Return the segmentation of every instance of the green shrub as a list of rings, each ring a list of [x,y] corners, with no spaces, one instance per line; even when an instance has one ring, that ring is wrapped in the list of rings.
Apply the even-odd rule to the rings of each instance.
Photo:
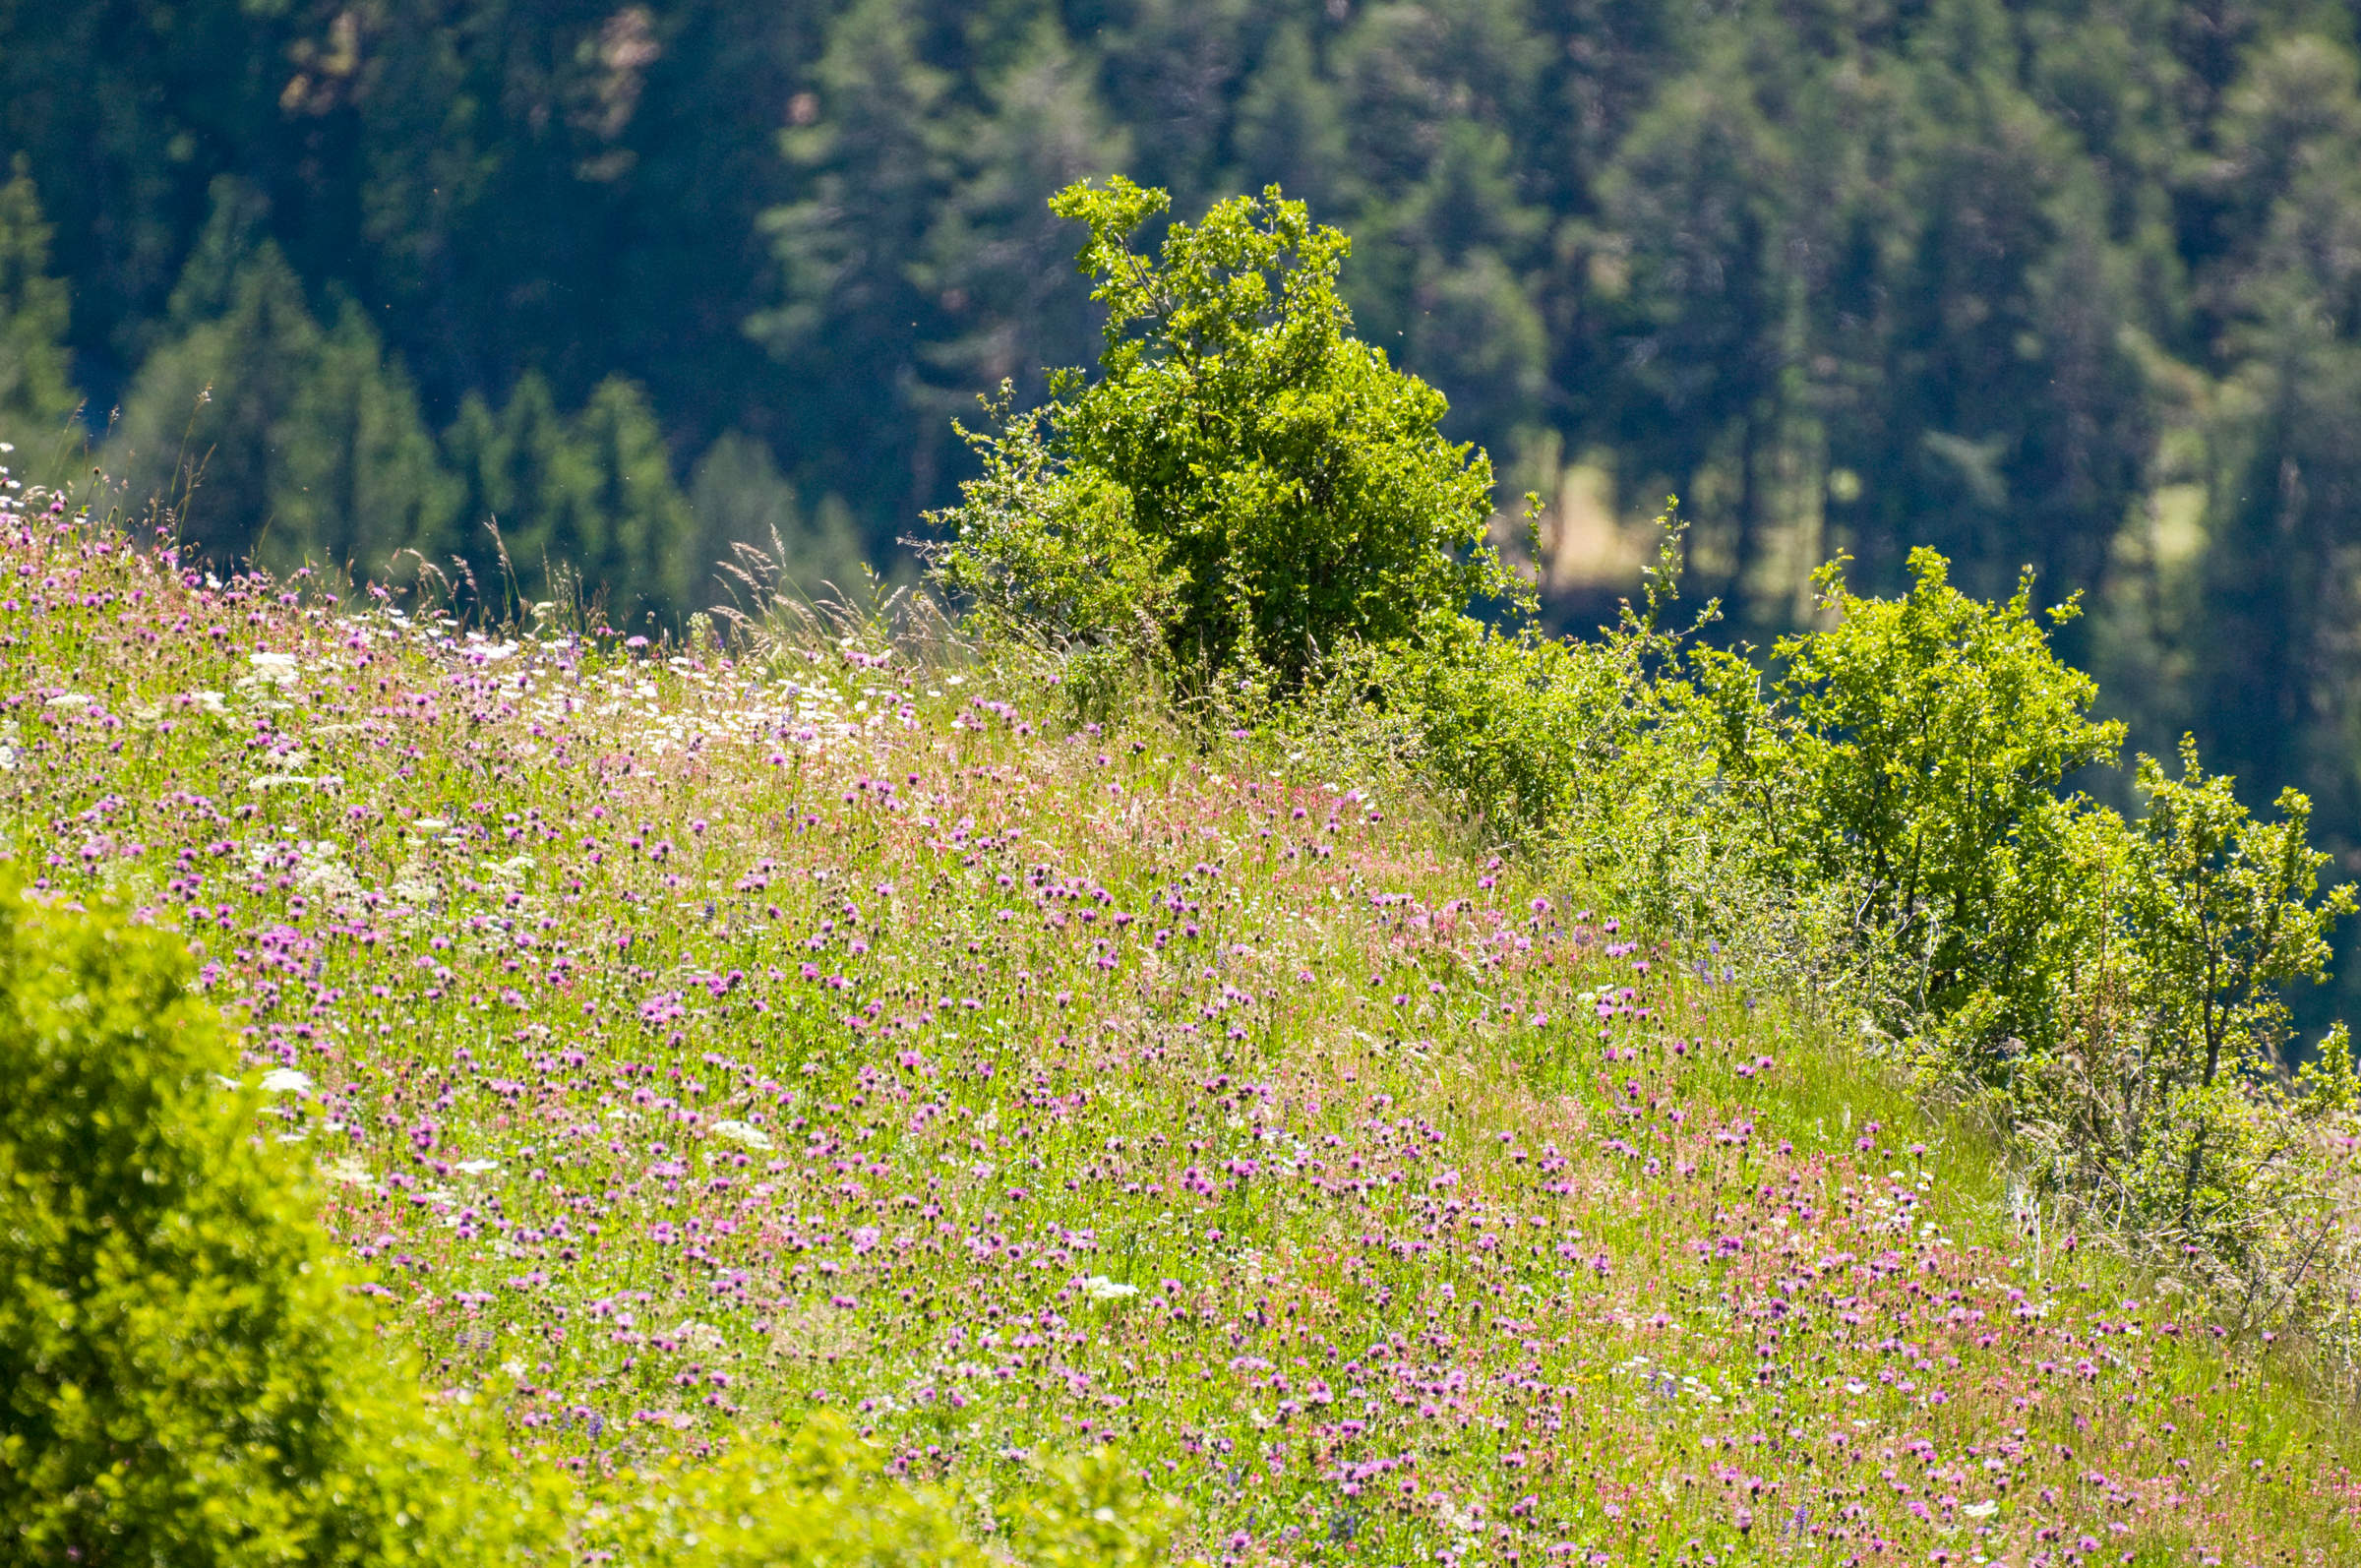
[[[2325,1119],[2353,1110],[2353,1070],[2341,1029],[2301,1075],[2287,1075],[2291,1028],[2280,987],[2324,976],[2332,922],[2356,908],[2353,889],[2317,887],[2327,856],[2309,847],[2310,803],[2284,791],[2275,822],[2257,821],[2185,743],[2180,779],[2142,756],[2136,780],[2148,810],[2135,821],[2062,787],[2077,768],[2113,762],[2121,727],[2091,720],[2092,682],[2057,660],[2031,609],[2029,581],[2001,606],[1976,603],[1950,586],[1941,556],[1912,553],[1913,588],[1898,601],[1850,594],[1832,566],[1820,575],[1828,627],[1781,640],[1768,683],[1740,654],[1694,648],[1684,659],[1692,700],[1666,698],[1651,740],[1660,743],[1702,715],[1727,816],[1698,813],[1700,832],[1752,835],[1751,858],[1797,905],[1834,896],[1851,905],[1849,942],[1876,970],[1869,1002],[1881,1025],[1917,1041],[1920,1063],[1943,1077],[1983,1085],[2025,1143],[2037,1183],[2143,1243],[2195,1248],[2250,1302],[2298,1288],[2331,1206],[2319,1142]]]
[[[2322,1118],[2353,1110],[2351,1048],[2340,1026],[2292,1081],[2284,1073],[2292,1029],[2279,987],[2325,977],[2331,925],[2356,907],[2351,885],[2319,891],[2318,874],[2331,858],[2309,846],[2310,802],[2292,789],[2278,796],[2276,822],[2258,821],[2235,797],[2230,778],[2204,773],[2193,741],[2183,740],[2180,779],[2143,755],[2136,781],[2149,806],[2136,824],[2092,813],[2094,826],[2113,824],[2105,854],[2090,857],[2080,902],[2097,908],[2103,928],[2081,951],[2065,995],[2072,1028],[2067,1047],[2049,1066],[2032,1120],[2049,1183],[2239,1265],[2250,1263],[2288,1215],[2314,1206],[2316,1178],[2326,1167],[2309,1129]]]
[[[1615,747],[1628,738],[1632,698],[1645,693],[1617,648],[1544,638],[1528,627],[1507,633],[1465,617],[1437,616],[1420,642],[1349,647],[1339,659],[1329,700],[1359,701],[1392,716],[1432,783],[1440,786],[1493,837],[1538,841],[1566,825],[1606,776]]]
[[[1764,696],[1753,668],[1736,655],[1700,649],[1689,662],[1699,689],[1718,715],[1718,761],[1728,787],[1747,805],[1770,861],[1792,885],[1844,884],[1860,890],[1859,922],[1910,957],[1907,1001],[1997,1072],[2025,1049],[2054,1045],[2063,1026],[2053,1003],[2087,870],[2080,863],[2075,820],[2084,804],[2059,798],[2060,783],[2080,767],[2113,760],[2123,729],[2087,716],[2096,691],[2088,677],[2057,660],[2031,609],[2029,578],[2005,605],[1982,605],[1950,586],[1943,558],[1925,548],[1911,553],[1912,590],[1899,601],[1862,598],[1845,588],[1839,562],[1818,574],[1827,628],[1781,639],[1773,653],[1783,668]],[[2053,625],[2077,613],[2071,603],[2048,612]]]
[[[1080,648],[1127,654],[1162,651],[1178,614],[1178,573],[1163,564],[1163,552],[1138,529],[1130,492],[1102,473],[1076,469],[1055,456],[1046,423],[1057,411],[1049,406],[1011,413],[1006,389],[988,405],[998,432],[988,439],[967,433],[981,459],[982,474],[962,485],[962,505],[938,519],[956,528],[956,537],[938,559],[937,578],[969,601],[977,624],[989,633],[1041,634]]]
[[[468,1507],[448,1439],[426,1419],[414,1387],[394,1369],[331,1263],[330,1249],[283,1159],[254,1136],[258,1096],[219,1077],[233,1060],[210,1009],[184,993],[185,954],[169,938],[118,919],[30,905],[8,883],[0,891],[0,1559],[19,1562],[222,1564],[450,1563],[497,1556],[503,1520],[487,1506]]]
[[[706,1568],[974,1568],[1010,1561],[1032,1568],[1137,1568],[1166,1560],[1176,1515],[1174,1504],[1144,1494],[1135,1476],[1106,1453],[1069,1457],[1029,1472],[990,1508],[972,1507],[951,1492],[883,1478],[842,1416],[820,1412],[778,1446],[745,1443],[702,1462],[673,1460],[605,1477],[587,1486],[577,1504],[573,1548],[577,1560]],[[999,1549],[988,1552],[972,1537],[988,1530]]]
[[[1077,183],[1052,200],[1053,211],[1090,229],[1079,260],[1108,315],[1099,378],[1072,369],[1054,375],[1045,407],[1012,415],[1003,393],[989,433],[968,435],[985,467],[957,506],[932,518],[952,536],[937,558],[938,580],[975,604],[987,620],[1091,645],[1143,642],[1203,675],[1244,667],[1283,692],[1300,689],[1321,659],[1354,642],[1407,642],[1480,599],[1517,596],[1517,584],[1483,541],[1491,513],[1489,460],[1439,435],[1445,398],[1355,337],[1335,281],[1350,241],[1272,189],[1215,205],[1200,224],[1173,223],[1154,261],[1132,248],[1129,236],[1170,202],[1118,176],[1104,190]]]
[[[2299,791],[2284,789],[2276,799],[2277,822],[2257,821],[2235,796],[2231,777],[2204,773],[2193,739],[2184,738],[2177,781],[2154,758],[2140,757],[2136,786],[2149,802],[2138,829],[2130,926],[2151,1031],[2169,1046],[2161,1070],[2165,1083],[2212,1085],[2225,1067],[2277,1064],[2292,1030],[2278,986],[2322,976],[2331,953],[2328,935],[2336,918],[2355,911],[2355,889],[2347,883],[2317,897],[2319,874],[2331,859],[2308,843],[2311,804]]]
[[[1143,1568],[1167,1560],[1181,1511],[1176,1501],[1146,1492],[1137,1476],[1105,1450],[1059,1458],[1041,1466],[997,1508],[997,1531],[1009,1553],[1028,1568]]]
[[[749,1442],[700,1463],[676,1460],[618,1473],[589,1484],[577,1504],[573,1545],[576,1560],[693,1568],[951,1568],[990,1561],[960,1532],[951,1498],[936,1492],[878,1481],[861,1469],[859,1446],[841,1417],[825,1413],[806,1423],[781,1450]]]

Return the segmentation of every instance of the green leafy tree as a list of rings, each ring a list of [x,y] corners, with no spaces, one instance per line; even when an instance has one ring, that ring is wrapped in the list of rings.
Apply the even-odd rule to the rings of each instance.
[[[2361,513],[2361,465],[2345,436],[2348,411],[2361,389],[2361,60],[2319,39],[2300,39],[2260,54],[2234,88],[2222,116],[2222,195],[2246,210],[2238,257],[2216,276],[2228,338],[2241,350],[2213,446],[2219,464],[2199,572],[2202,609],[2177,639],[2201,686],[2193,716],[2235,772],[2304,779],[2327,807],[2349,824],[2361,801],[2350,737],[2361,732],[2361,689],[2342,673],[2352,668],[2352,627],[2361,603],[2352,519]]]
[[[2070,773],[2115,756],[2123,727],[2088,717],[2097,692],[2088,677],[2058,661],[2032,610],[2029,576],[2005,605],[1982,605],[1951,586],[1943,558],[1923,547],[1911,555],[1912,590],[1899,601],[1862,598],[1846,589],[1838,563],[1820,573],[1821,603],[1834,626],[1783,639],[1774,650],[1783,670],[1758,701],[1752,672],[1733,655],[1701,651],[1694,662],[1701,685],[1724,717],[1721,766],[1732,789],[1755,806],[1772,857],[1799,883],[1857,887],[1863,924],[1915,959],[1911,1002],[1964,1044],[1971,1066],[1996,1069],[2015,1049],[2052,1046],[2062,1034],[2057,976],[2072,955],[2065,917],[2081,891],[2072,828],[2077,808],[2056,793]],[[2071,601],[2047,612],[2053,627],[2077,613]]]
[[[1893,86],[1910,109],[1904,131],[1910,151],[1896,174],[1911,236],[1907,260],[1885,271],[1892,311],[1879,372],[1887,408],[1876,432],[1854,427],[1842,439],[1887,444],[1860,465],[1887,476],[1885,539],[1930,541],[1974,568],[1970,585],[1996,594],[2022,562],[2061,589],[2093,590],[2101,584],[2111,524],[2137,493],[2154,442],[2143,368],[2122,328],[2140,314],[2132,297],[2139,286],[2128,248],[2113,241],[2104,186],[2068,132],[2021,88],[1999,47],[2009,23],[1999,6],[1972,5],[1942,23]]]
[[[1073,29],[1070,49],[1096,59],[1101,95],[1123,129],[1134,134],[1122,157],[1102,156],[1094,168],[1121,168],[1142,184],[1169,189],[1183,208],[1205,204],[1230,189],[1254,189],[1274,181],[1296,188],[1285,170],[1266,171],[1243,185],[1222,179],[1225,140],[1245,117],[1237,99],[1253,61],[1276,30],[1300,31],[1299,18],[1309,9],[1302,0],[1276,6],[1257,0],[1137,0],[1123,8],[1120,25],[1096,31]],[[1310,115],[1297,121],[1315,139],[1334,136],[1343,130],[1332,109],[1322,115],[1315,100]],[[1299,75],[1291,85],[1317,93],[1317,86]],[[1305,186],[1297,195],[1310,199],[1320,194]]]
[[[187,955],[161,932],[24,900],[13,882],[0,890],[0,1556],[24,1562],[365,1565],[494,1561],[512,1525],[488,1495],[472,1495],[451,1442],[424,1416],[416,1389],[372,1331],[312,1217],[309,1195],[274,1144],[254,1135],[262,1096],[222,1078],[233,1057],[210,1009],[186,993]]]
[[[522,577],[520,585],[538,595],[549,568],[558,565],[529,552],[536,519],[568,505],[567,498],[589,488],[575,451],[569,422],[559,410],[546,379],[528,372],[511,391],[505,404],[496,410],[482,395],[469,394],[443,440],[443,450],[464,488],[458,511],[460,528],[455,549],[471,574],[482,564],[477,588],[499,594],[505,568],[487,533],[500,530],[511,569]]]
[[[1287,690],[1301,685],[1324,653],[1356,641],[1412,640],[1429,619],[1516,589],[1483,537],[1490,513],[1488,461],[1439,435],[1444,398],[1355,337],[1335,280],[1349,242],[1274,190],[1218,204],[1200,224],[1173,223],[1155,259],[1132,249],[1129,236],[1167,201],[1117,176],[1102,190],[1079,185],[1059,194],[1053,210],[1089,227],[1080,262],[1108,315],[1099,378],[1060,372],[1045,408],[1020,416],[999,407],[1000,433],[974,438],[988,470],[961,506],[937,518],[953,536],[939,567],[949,586],[1022,618],[1062,606],[1050,630],[1103,639],[1144,616],[1182,667],[1202,673],[1258,670]],[[1129,585],[1119,594],[1077,575],[1085,568]]]
[[[2356,1092],[2349,1038],[2339,1025],[2290,1077],[2286,1055],[2293,1034],[2286,989],[2326,978],[2333,923],[2356,908],[2353,887],[2317,885],[2329,858],[2309,845],[2310,805],[2298,791],[2281,792],[2276,821],[2258,820],[2236,798],[2229,777],[2205,773],[2193,741],[2183,738],[2180,778],[2144,755],[2136,779],[2148,808],[2135,823],[2102,810],[2080,813],[2072,827],[2077,893],[2064,909],[2075,935],[2071,966],[2059,977],[2069,1030],[2019,1095],[2020,1128],[2044,1182],[2140,1238],[2197,1248],[2225,1294],[2247,1297],[2306,1289],[2307,1253],[2336,1206],[2331,1166],[2319,1158],[2323,1121],[2350,1116]]]
[[[1452,432],[1510,453],[1527,445],[1549,399],[1547,328],[1524,269],[1549,226],[1546,213],[1519,200],[1512,144],[1505,133],[1490,126],[1453,126],[1425,178],[1387,213],[1380,231],[1402,250],[1415,281],[1405,295],[1404,358],[1448,396]]]

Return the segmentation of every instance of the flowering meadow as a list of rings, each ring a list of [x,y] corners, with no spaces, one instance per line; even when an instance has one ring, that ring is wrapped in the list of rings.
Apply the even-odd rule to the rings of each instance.
[[[1584,894],[1469,847],[1463,828],[1248,737],[1209,744],[1159,721],[1077,725],[1056,680],[877,632],[652,649],[568,633],[496,634],[256,576],[221,582],[92,523],[17,513],[0,545],[0,789],[10,849],[38,897],[116,904],[182,937],[272,1105],[263,1129],[316,1166],[318,1211],[435,1398],[492,1408],[518,1460],[622,1476],[839,1413],[878,1470],[982,1503],[1043,1461],[1103,1448],[1181,1508],[1183,1553],[1219,1563],[2348,1563],[2361,1560],[2361,1496],[2338,1428],[2274,1357],[2007,1197],[1991,1147],[1862,1066],[1802,999],[1749,993],[1738,953],[1672,951]]]

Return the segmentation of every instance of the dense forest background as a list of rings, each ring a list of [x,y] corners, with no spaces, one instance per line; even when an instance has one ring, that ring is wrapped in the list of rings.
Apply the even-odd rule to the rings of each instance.
[[[1037,393],[1043,366],[1088,361],[1096,332],[1050,191],[1114,169],[1173,190],[1180,214],[1273,181],[1357,237],[1345,281],[1362,332],[1448,392],[1453,430],[1495,454],[1506,508],[1529,489],[1546,500],[1537,566],[1558,624],[1580,628],[1637,574],[1643,521],[1671,491],[1695,520],[1696,573],[1758,640],[1809,612],[1809,568],[1847,550],[1858,587],[1893,589],[1913,543],[1952,555],[1962,583],[1995,594],[2030,565],[2046,600],[2082,590],[2090,613],[2063,635],[2150,752],[2187,727],[2258,795],[2301,783],[2352,866],[2361,837],[2361,81],[2351,8],[2300,0],[1454,0],[1448,5],[1298,0],[0,0],[0,146],[15,161],[0,207],[0,416],[19,441],[18,472],[95,463],[133,500],[169,493],[209,549],[380,571],[408,548],[544,591],[544,561],[576,562],[619,625],[710,603],[729,542],[784,537],[806,580],[886,566],[966,469],[950,420],[1004,376]]]

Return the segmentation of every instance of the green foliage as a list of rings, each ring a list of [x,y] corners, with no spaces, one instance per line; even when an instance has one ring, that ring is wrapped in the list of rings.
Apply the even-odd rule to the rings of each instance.
[[[2055,1044],[2062,1024],[2051,1010],[2061,924],[2081,885],[2068,845],[2075,806],[2057,799],[2057,786],[2077,769],[2113,759],[2123,727],[2087,717],[2097,691],[2089,678],[2058,661],[2031,611],[2029,576],[2003,606],[1984,606],[1951,587],[1942,557],[1924,548],[1912,554],[1913,589],[1899,601],[1864,599],[1846,589],[1837,565],[1820,573],[1821,609],[1835,625],[1781,640],[1774,652],[1782,667],[1765,701],[1755,696],[1751,672],[1735,655],[1700,650],[1694,665],[1723,721],[1720,765],[1731,788],[1753,807],[1775,867],[1790,881],[1850,884],[1862,893],[1862,920],[1918,958],[1913,1000],[1983,1050]],[[2076,613],[2071,602],[2048,613],[2054,626]]]
[[[1163,553],[1138,529],[1129,490],[1097,471],[1075,471],[1055,457],[1044,424],[1053,412],[1043,407],[1011,414],[1007,391],[989,406],[999,429],[990,438],[973,438],[984,471],[964,486],[962,506],[941,517],[958,531],[938,562],[938,580],[972,602],[979,629],[991,634],[1035,633],[1076,644],[1145,653],[1161,649],[1178,615],[1179,573],[1164,566]]]
[[[619,376],[598,383],[578,412],[562,414],[544,377],[527,373],[497,413],[480,397],[468,397],[440,446],[429,432],[411,381],[358,306],[345,300],[324,330],[275,241],[257,238],[266,207],[250,188],[225,180],[214,191],[214,215],[174,291],[174,333],[145,360],[106,451],[133,497],[158,496],[175,513],[182,536],[219,565],[250,558],[282,569],[313,561],[369,580],[394,574],[394,558],[413,551],[446,569],[455,554],[485,606],[501,611],[553,594],[552,564],[601,591],[617,621],[682,613],[715,563],[696,559],[705,541],[672,473],[670,453],[642,389]]]
[[[2109,813],[2089,814],[2079,905],[2098,910],[2098,928],[2086,916],[2066,997],[2073,1031],[2046,1072],[2035,1118],[2048,1180],[2209,1248],[2217,1257],[2249,1264],[2270,1239],[2267,1226],[2323,1207],[2322,1169],[2306,1127],[2354,1109],[2350,1045],[2340,1025],[2291,1082],[2283,1074],[2291,1030],[2283,987],[2326,978],[2333,923],[2356,908],[2351,884],[2320,890],[2317,877],[2331,858],[2309,846],[2310,803],[2292,789],[2277,798],[2277,821],[2258,821],[2235,797],[2229,777],[2204,773],[2193,741],[2184,740],[2178,780],[2151,757],[2139,758],[2138,785],[2149,806],[2137,823],[2123,824]]]
[[[69,355],[65,345],[69,309],[66,285],[48,273],[51,230],[43,218],[24,154],[17,154],[11,179],[0,185],[0,428],[28,447],[51,439],[77,409],[81,398],[71,384]]]
[[[589,1484],[579,1502],[573,1548],[582,1560],[664,1564],[671,1568],[926,1568],[934,1564],[982,1566],[990,1560],[962,1536],[949,1496],[878,1479],[865,1466],[866,1455],[841,1417],[825,1413],[807,1421],[780,1451],[743,1443],[705,1462],[671,1461],[622,1472]]]
[[[776,297],[745,323],[747,332],[768,347],[808,414],[798,422],[822,459],[816,467],[825,482],[859,487],[864,498],[888,497],[898,518],[929,500],[919,480],[941,438],[945,406],[931,397],[926,347],[950,331],[944,297],[920,290],[910,272],[927,253],[929,232],[953,181],[955,139],[963,129],[955,81],[921,53],[922,22],[902,0],[863,0],[842,10],[803,72],[803,93],[776,139],[780,160],[796,174],[792,197],[760,212],[759,225],[776,266]]]
[[[2278,821],[2256,821],[2233,794],[2234,779],[2203,772],[2193,739],[2184,738],[2177,781],[2152,758],[2141,757],[2137,783],[2149,806],[2138,824],[2137,902],[2131,912],[2135,953],[2148,972],[2157,1037],[2182,1047],[2166,1080],[2211,1084],[2226,1063],[2275,1065],[2290,1032],[2278,986],[2322,976],[2331,953],[2327,938],[2336,919],[2355,910],[2354,887],[2340,884],[2316,901],[2319,874],[2332,859],[2310,845],[2311,803],[2296,789],[2282,790],[2275,803]]]
[[[1059,1457],[1037,1469],[997,1510],[998,1535],[1015,1560],[1032,1568],[1141,1568],[1167,1560],[1182,1511],[1176,1501],[1147,1493],[1137,1474],[1109,1451]]]
[[[641,390],[616,378],[600,385],[587,405],[571,419],[559,410],[546,380],[527,374],[497,413],[479,397],[467,400],[445,445],[466,488],[460,519],[471,531],[457,542],[481,592],[495,604],[508,605],[512,590],[531,602],[554,594],[562,571],[604,590],[608,617],[619,627],[633,626],[647,611],[676,612],[712,562],[692,568],[691,554],[699,541],[688,503],[672,479],[668,455]]]
[[[108,465],[137,498],[155,497],[177,513],[180,536],[213,562],[233,561],[249,550],[286,486],[276,457],[278,434],[296,408],[305,372],[318,352],[320,334],[296,278],[275,247],[268,244],[243,261],[223,258],[218,286],[181,289],[174,333],[141,364],[107,443]]]
[[[1628,883],[1596,863],[1597,852],[1608,841],[1642,831],[1649,775],[1691,785],[1701,779],[1695,767],[1665,769],[1660,756],[1635,769],[1639,754],[1656,751],[1675,717],[1665,700],[1675,693],[1658,679],[1683,639],[1659,625],[1677,594],[1684,525],[1669,508],[1659,519],[1660,549],[1642,611],[1625,604],[1620,621],[1592,642],[1547,638],[1529,623],[1507,633],[1464,616],[1436,613],[1417,641],[1349,648],[1337,661],[1325,697],[1383,709],[1427,777],[1492,832],[1543,850],[1584,844],[1577,858],[1619,887]],[[1719,607],[1708,605],[1699,624],[1711,622]]]
[[[398,550],[442,548],[456,510],[456,488],[442,467],[409,380],[359,308],[347,301],[325,332],[310,309],[300,282],[275,243],[256,240],[253,194],[226,180],[215,193],[215,216],[174,295],[174,333],[146,358],[106,450],[134,498],[158,497],[175,512],[181,535],[218,565],[256,556],[282,567],[309,561],[380,577]]]
[[[1530,627],[1506,633],[1463,617],[1439,618],[1420,646],[1387,646],[1349,670],[1337,687],[1347,694],[1371,689],[1415,730],[1417,745],[1431,776],[1460,799],[1495,834],[1529,838],[1566,829],[1588,797],[1601,793],[1615,752],[1636,730],[1632,703],[1646,689],[1633,681],[1629,663],[1612,647],[1545,639]]]
[[[525,555],[574,566],[589,580],[609,585],[626,615],[639,602],[664,611],[683,605],[693,573],[686,551],[695,540],[687,506],[672,476],[668,452],[643,391],[624,378],[612,377],[600,383],[575,420],[575,436],[589,482],[580,494],[565,498],[570,504],[530,518],[519,540]]]
[[[1108,315],[1099,378],[1061,372],[1043,410],[1010,417],[1005,400],[995,406],[998,432],[972,438],[986,465],[962,505],[935,517],[955,535],[938,562],[941,581],[998,615],[1094,642],[1148,625],[1182,667],[1208,674],[1239,668],[1266,672],[1283,690],[1299,688],[1324,654],[1352,644],[1413,641],[1433,618],[1517,589],[1483,539],[1489,513],[1489,462],[1441,437],[1442,396],[1355,338],[1335,278],[1350,242],[1276,191],[1217,204],[1200,224],[1173,223],[1153,260],[1132,248],[1130,235],[1169,202],[1117,176],[1102,190],[1078,184],[1058,195],[1052,210],[1090,228],[1079,262]]]
[[[2090,719],[2094,683],[2057,658],[2032,609],[2028,577],[2004,604],[1981,604],[1951,586],[1942,557],[1917,551],[1910,594],[1889,601],[1851,594],[1834,564],[1819,575],[1827,627],[1781,640],[1769,682],[1735,652],[1690,647],[1632,710],[1636,728],[1589,764],[1619,802],[1615,838],[1644,841],[1677,815],[1681,832],[1725,848],[1692,861],[1721,875],[1720,895],[1757,909],[1767,888],[1802,936],[1803,974],[1839,975],[1878,1027],[1910,1040],[1914,1063],[1940,1078],[1980,1087],[2023,1137],[2039,1180],[2143,1244],[2185,1243],[2227,1272],[2224,1287],[2252,1300],[2319,1286],[2310,1264],[2333,1202],[2317,1128],[2353,1108],[2353,1068],[2342,1029],[2290,1080],[2288,985],[2325,978],[2333,922],[2357,907],[2352,887],[2317,888],[2329,855],[2310,846],[2310,802],[2285,790],[2274,821],[2258,821],[2184,741],[2180,779],[2144,755],[2135,778],[2148,809],[2135,822],[2064,787],[2075,775],[2113,760],[2122,727]],[[1661,894],[1680,882],[1623,862],[1609,885]],[[2075,614],[2072,601],[2047,613],[2053,627]]]
[[[185,994],[186,957],[173,941],[121,920],[26,903],[12,884],[0,889],[0,1505],[10,1561],[105,1563],[436,1563],[495,1558],[506,1525],[484,1498],[471,1508],[447,1438],[425,1419],[414,1388],[372,1334],[311,1215],[312,1202],[276,1151],[253,1135],[260,1096],[218,1076],[232,1059],[209,1008]]]
[[[983,1512],[946,1489],[912,1485],[878,1473],[879,1455],[859,1440],[843,1417],[827,1411],[810,1417],[780,1444],[741,1443],[703,1461],[672,1459],[599,1478],[575,1500],[572,1549],[579,1560],[662,1564],[669,1568],[974,1568],[1009,1561],[1030,1568],[1142,1568],[1168,1559],[1179,1509],[1172,1501],[1145,1493],[1136,1475],[1105,1452],[1064,1457],[1022,1473]],[[989,1531],[997,1550],[980,1546],[963,1521],[973,1519]]]

